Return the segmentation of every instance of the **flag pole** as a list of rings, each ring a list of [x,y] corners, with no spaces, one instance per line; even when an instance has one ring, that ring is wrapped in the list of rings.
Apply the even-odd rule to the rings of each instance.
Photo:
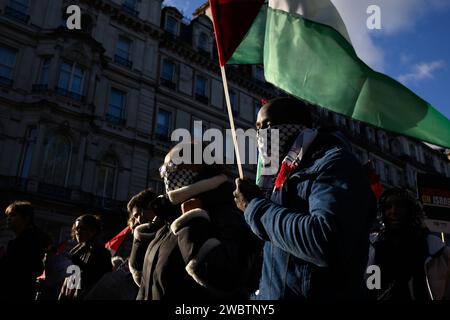
[[[240,179],[244,179],[242,164],[240,156],[239,148],[234,121],[231,103],[230,100],[228,84],[225,70],[225,66],[220,66],[223,83],[226,103],[231,130],[234,147],[237,163],[239,174]]]

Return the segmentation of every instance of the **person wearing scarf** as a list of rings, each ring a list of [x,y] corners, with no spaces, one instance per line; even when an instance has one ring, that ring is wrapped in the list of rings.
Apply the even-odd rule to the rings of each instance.
[[[253,232],[264,242],[263,267],[258,293],[254,298],[263,300],[294,299],[360,299],[366,291],[364,279],[369,247],[369,231],[376,214],[376,202],[363,167],[352,153],[349,144],[339,132],[326,128],[314,130],[308,105],[292,98],[278,98],[270,101],[261,108],[256,123],[261,160],[266,171],[266,176],[258,180],[259,187],[247,180],[236,179],[235,201]],[[277,151],[281,165],[273,170],[267,169],[275,163],[273,156]],[[279,136],[279,146],[272,143],[278,139],[263,139],[274,134]]]
[[[83,300],[85,296],[89,291],[101,278],[105,274],[112,271],[111,254],[100,241],[100,235],[102,228],[99,218],[93,215],[85,214],[76,219],[72,227],[72,237],[78,244],[70,250],[69,255],[73,266],[78,267],[79,272],[72,270],[72,275],[65,278],[59,295],[58,300]]]
[[[257,288],[261,265],[260,255],[261,247],[259,240],[253,234],[233,201],[233,184],[228,181],[228,177],[224,167],[216,164],[193,164],[178,157],[180,150],[190,149],[192,156],[196,150],[196,143],[175,146],[167,155],[160,171],[161,177],[164,181],[166,193],[150,204],[157,217],[151,224],[160,227],[147,249],[140,279],[140,288],[137,300],[206,301],[226,299],[248,299]],[[203,146],[199,149],[203,153]]]
[[[373,238],[368,265],[376,265],[380,268],[381,274],[380,287],[372,291],[373,298],[379,300],[400,300],[407,301],[450,300],[450,249],[426,227],[423,207],[415,196],[405,189],[399,188],[391,188],[384,191],[379,201],[379,219],[381,223],[381,229]]]

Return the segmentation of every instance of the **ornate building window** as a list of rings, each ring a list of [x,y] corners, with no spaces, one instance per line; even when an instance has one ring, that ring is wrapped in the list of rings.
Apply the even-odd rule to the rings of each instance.
[[[198,42],[198,46],[197,46],[200,53],[206,56],[210,56],[209,42],[209,38],[207,34],[205,32],[201,32],[199,33]]]
[[[200,76],[200,75],[196,77],[195,88],[195,99],[205,104],[208,104],[209,99],[208,101],[207,90],[207,80],[204,76]]]
[[[132,41],[125,37],[120,36],[118,40],[117,45],[115,57],[115,62],[128,68],[132,68],[132,62],[130,58],[132,43]]]
[[[118,124],[123,124],[124,122],[124,112],[126,101],[126,93],[120,90],[113,88],[112,88],[110,93],[109,104],[108,112],[106,117],[107,121],[112,122]]]
[[[0,85],[7,86],[12,86],[13,71],[16,61],[16,52],[8,48],[4,47],[0,47]]]
[[[137,0],[124,0],[122,4],[122,10],[123,10],[129,14],[133,15],[134,16],[138,16],[138,11],[136,10],[137,6]]]
[[[177,19],[169,15],[166,15],[165,24],[165,30],[169,32],[170,34],[174,36],[178,36],[178,31],[179,23]]]
[[[66,186],[70,165],[72,152],[72,148],[70,140],[66,136],[60,135],[56,135],[51,137],[45,149],[44,166],[43,175],[44,173],[44,180],[46,183],[60,186]]]
[[[71,98],[80,102],[83,98],[84,76],[84,70],[75,63],[68,62],[64,62],[61,67],[59,77],[57,90],[57,94]]]
[[[162,64],[161,75],[161,85],[162,85],[171,89],[174,90],[176,86],[174,79],[175,77],[175,64],[172,62],[166,59],[164,59]]]
[[[416,148],[414,145],[415,144],[410,143],[409,146],[409,150],[411,158],[415,159],[414,160],[418,161],[417,149]]]
[[[22,158],[22,164],[20,173],[20,177],[25,179],[29,177],[29,173],[31,165],[35,147],[37,141],[38,131],[36,127],[32,126],[33,127],[28,128],[25,139],[24,150]]]
[[[171,113],[165,110],[161,109],[159,109],[157,115],[156,124],[156,128],[155,133],[157,138],[165,141],[169,139],[171,126]]]
[[[256,65],[254,71],[255,69],[254,74],[255,79],[261,82],[263,82],[265,81],[264,72],[264,68],[262,66],[258,65]]]
[[[46,91],[48,90],[49,80],[50,66],[51,62],[51,58],[47,57],[43,57],[41,61],[40,73],[38,79],[37,83],[33,85],[33,92],[41,92]]]
[[[29,0],[10,0],[5,8],[5,14],[21,22],[26,23],[29,21],[30,16],[28,15],[29,7]]]
[[[239,113],[237,99],[237,93],[233,90],[229,90],[230,103],[232,108],[233,115],[237,116]]]
[[[102,198],[113,199],[115,196],[116,185],[118,168],[118,163],[117,158],[111,155],[107,155],[109,156],[104,157],[100,163],[98,167],[97,178],[96,191],[96,195],[102,197]]]

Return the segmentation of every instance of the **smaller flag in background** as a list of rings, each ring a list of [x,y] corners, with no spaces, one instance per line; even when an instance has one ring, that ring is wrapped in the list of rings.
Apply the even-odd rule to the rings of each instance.
[[[116,253],[119,249],[126,237],[130,234],[132,230],[128,225],[127,227],[114,237],[105,244],[105,248],[109,249],[110,250],[112,255],[115,255]]]
[[[371,161],[370,160],[364,165],[367,171],[368,176],[370,185],[371,185],[371,188],[375,195],[377,200],[379,200],[383,192],[383,187],[375,170]]]

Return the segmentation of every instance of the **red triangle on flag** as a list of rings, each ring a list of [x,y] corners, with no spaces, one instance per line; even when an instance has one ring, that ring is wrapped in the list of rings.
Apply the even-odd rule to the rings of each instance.
[[[231,57],[242,41],[253,23],[259,12],[261,7],[264,3],[264,0],[209,0],[214,28],[217,44],[220,65],[224,66]]]
[[[127,235],[131,233],[132,230],[131,229],[128,225],[127,227],[114,237],[105,244],[105,248],[109,249],[111,251],[112,255],[116,255],[115,254],[118,250],[127,236]]]

